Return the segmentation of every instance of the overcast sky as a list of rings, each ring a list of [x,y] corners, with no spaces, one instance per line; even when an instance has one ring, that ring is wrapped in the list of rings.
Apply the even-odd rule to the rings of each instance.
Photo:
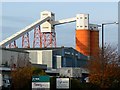
[[[2,27],[2,40],[8,37],[18,31],[22,29],[28,25],[32,23],[40,18],[40,12],[44,11],[45,10],[51,11],[55,13],[56,20],[58,20],[66,18],[74,17],[79,13],[88,13],[90,17],[90,23],[99,24],[107,22],[111,22],[118,21],[118,3],[116,2],[88,2],[80,2],[70,3],[50,2],[47,3],[37,2],[32,3],[28,2],[18,3],[19,2],[14,3],[10,2],[11,3],[6,2],[8,3],[2,3],[2,13],[0,13],[0,16],[2,16],[2,25],[0,22],[0,27]],[[72,23],[68,24],[56,26],[57,42],[57,46],[64,46],[75,47],[75,23]],[[106,25],[105,28],[105,41],[106,43],[117,44],[118,42],[118,29],[117,25]],[[31,45],[33,42],[33,30],[30,34]],[[17,45],[21,46],[21,39],[17,40]],[[101,29],[100,31],[100,44],[101,42]]]

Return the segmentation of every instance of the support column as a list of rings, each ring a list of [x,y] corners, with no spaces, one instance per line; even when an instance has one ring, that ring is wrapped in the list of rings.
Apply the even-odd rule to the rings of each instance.
[[[14,42],[9,44],[9,48],[16,48],[17,46],[16,45],[16,41],[14,41]]]
[[[25,33],[27,34],[23,35],[22,40],[22,48],[30,48],[29,35],[29,33]]]
[[[34,35],[33,48],[38,47],[42,48],[42,37],[41,39],[42,35],[42,34],[40,30],[40,26],[39,26],[35,28],[34,31]]]

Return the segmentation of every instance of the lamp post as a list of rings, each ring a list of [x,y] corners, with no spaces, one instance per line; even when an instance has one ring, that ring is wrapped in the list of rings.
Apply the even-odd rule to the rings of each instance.
[[[118,22],[114,22],[110,23],[102,23],[101,28],[102,26],[102,58],[104,54],[104,27],[105,25],[114,24],[118,24]]]
[[[103,65],[102,69],[102,73],[103,75],[102,76],[104,75],[104,27],[105,25],[114,24],[118,24],[118,22],[114,22],[112,23],[102,23],[101,27],[102,29],[102,55],[101,53],[102,57],[102,65]],[[102,84],[104,87],[104,83],[102,78],[101,79]]]

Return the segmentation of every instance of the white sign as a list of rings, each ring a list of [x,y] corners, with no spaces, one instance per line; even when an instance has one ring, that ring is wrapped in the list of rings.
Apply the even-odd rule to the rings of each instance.
[[[56,81],[56,88],[59,89],[69,89],[69,78],[57,78]]]
[[[33,89],[38,88],[50,88],[50,82],[32,82],[32,88],[35,88]]]

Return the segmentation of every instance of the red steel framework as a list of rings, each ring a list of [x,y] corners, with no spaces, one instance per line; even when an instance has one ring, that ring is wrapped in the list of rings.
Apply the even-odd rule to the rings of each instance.
[[[22,36],[22,48],[30,48],[29,35],[29,33],[26,33],[26,34]]]
[[[34,48],[38,47],[39,48],[46,47],[44,48],[51,47],[56,47],[56,33],[54,32],[41,32],[40,27],[40,26],[39,26],[34,29],[34,33],[33,48]],[[22,36],[22,48],[30,48],[29,35],[28,31],[26,34]],[[14,41],[14,42],[9,44],[9,48],[16,48],[17,46],[16,45],[16,41]]]
[[[9,44],[9,48],[16,48],[17,46],[16,45],[16,41],[14,41],[14,42]]]
[[[41,35],[42,37],[41,33],[42,34],[40,30],[40,26],[39,26],[35,28],[34,31],[34,37],[33,44],[33,48],[38,47],[42,48],[42,42]]]
[[[56,33],[54,32],[43,32],[42,35],[42,45],[47,48],[48,47],[56,47]]]
[[[35,28],[34,31],[34,35],[33,48],[38,47],[42,48],[43,47],[47,48],[48,47],[56,47],[56,33],[54,32],[41,32],[40,27],[41,26],[39,26]]]

